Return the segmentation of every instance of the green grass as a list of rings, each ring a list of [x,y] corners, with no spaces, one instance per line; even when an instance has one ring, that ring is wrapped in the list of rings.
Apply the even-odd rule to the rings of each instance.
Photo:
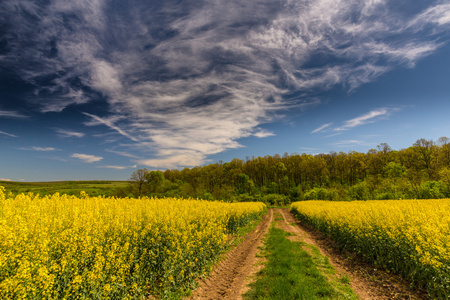
[[[124,187],[130,184],[126,181],[64,181],[42,182],[20,182],[0,181],[0,186],[4,186],[8,192],[10,192],[14,195],[22,193],[38,193],[42,196],[51,195],[57,192],[61,194],[79,195],[81,191],[86,191],[90,196],[113,195],[115,188]]]
[[[240,227],[238,228],[236,233],[235,234],[235,238],[230,244],[230,246],[235,246],[237,245],[244,240],[246,234],[254,230],[259,223],[261,222],[264,215],[267,214],[267,209],[265,209],[262,215],[257,218],[257,219],[252,221],[244,227]]]
[[[341,299],[358,299],[354,293],[350,287],[350,279],[347,275],[338,277],[335,269],[330,265],[328,257],[322,255],[319,250],[316,246],[304,243],[304,247],[308,248],[311,258],[316,266],[320,270],[325,274],[326,274],[328,278],[330,283],[338,290],[346,296]]]
[[[348,278],[333,280],[329,280],[325,273],[333,273],[332,268],[329,264],[327,259],[322,256],[313,249],[312,256],[305,251],[302,247],[305,243],[291,241],[286,237],[290,234],[279,228],[271,227],[265,242],[264,253],[267,259],[266,265],[264,269],[259,272],[257,281],[251,284],[251,290],[244,295],[244,299],[270,299],[276,300],[303,299],[307,300],[324,299],[358,299],[351,290],[348,285]]]

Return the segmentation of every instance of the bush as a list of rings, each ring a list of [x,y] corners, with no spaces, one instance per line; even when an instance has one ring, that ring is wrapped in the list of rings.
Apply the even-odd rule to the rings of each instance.
[[[274,194],[269,194],[267,195],[266,195],[261,198],[262,202],[266,203],[267,205],[274,206],[283,206],[289,204],[290,202],[288,197],[284,195]]]
[[[350,187],[348,191],[348,196],[353,200],[368,200],[372,197],[370,197],[370,192],[365,182],[360,182]]]
[[[254,196],[247,194],[249,193],[243,193],[245,194],[241,194],[235,197],[235,200],[238,202],[254,202],[256,201]]]
[[[317,188],[317,187],[308,191],[303,194],[304,200],[326,200],[335,201],[346,200],[346,197],[340,193],[337,189],[332,188],[328,189],[324,188]]]
[[[445,197],[444,193],[446,192],[446,186],[440,182],[434,181],[428,181],[420,185],[419,190],[419,197],[417,198],[424,199],[436,199],[443,198]]]

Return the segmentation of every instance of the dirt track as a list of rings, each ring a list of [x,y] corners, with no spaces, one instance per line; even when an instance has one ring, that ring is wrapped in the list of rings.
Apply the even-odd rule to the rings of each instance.
[[[276,226],[294,234],[293,240],[300,240],[317,247],[323,255],[328,257],[331,264],[341,276],[347,275],[351,281],[351,286],[355,293],[363,300],[411,299],[409,300],[427,299],[426,295],[410,290],[405,282],[399,278],[381,270],[376,269],[371,265],[362,263],[355,258],[337,251],[333,242],[313,230],[305,227],[286,209],[270,209],[255,230],[247,234],[242,242],[227,255],[213,271],[208,278],[200,282],[200,286],[193,294],[184,300],[214,299],[240,300],[247,287],[249,280],[259,269],[255,265],[258,248],[262,244],[262,240],[273,221],[273,214],[282,215],[282,220],[276,220]]]
[[[258,251],[258,247],[262,244],[262,239],[267,232],[272,221],[273,211],[269,210],[262,220],[254,230],[246,235],[244,240],[227,255],[213,271],[207,279],[201,282],[199,287],[189,299],[195,300],[198,299],[241,299],[241,294],[246,282],[245,278],[252,274],[253,268],[255,261],[255,257]]]

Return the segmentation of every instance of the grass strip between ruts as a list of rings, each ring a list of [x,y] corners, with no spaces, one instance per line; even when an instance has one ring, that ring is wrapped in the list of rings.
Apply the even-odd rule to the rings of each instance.
[[[266,258],[265,268],[260,271],[258,275],[258,279],[250,285],[251,289],[244,295],[244,299],[278,299],[282,300],[297,299],[313,300],[316,299],[359,299],[351,290],[347,283],[341,282],[337,284],[332,279],[333,285],[323,273],[323,266],[316,260],[317,253],[313,253],[314,259],[302,248],[303,242],[295,242],[288,239],[289,234],[283,230],[272,226],[265,240],[265,244],[263,250],[263,254]]]

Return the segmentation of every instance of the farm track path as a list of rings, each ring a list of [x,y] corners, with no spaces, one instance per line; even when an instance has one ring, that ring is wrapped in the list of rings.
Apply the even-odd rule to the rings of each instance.
[[[337,246],[331,239],[326,237],[319,232],[308,227],[303,224],[287,209],[274,209],[274,214],[280,213],[284,221],[278,222],[277,226],[295,235],[291,239],[304,242],[317,247],[322,255],[328,257],[330,263],[336,271],[339,277],[347,275],[350,279],[350,285],[354,292],[359,296],[361,300],[395,300],[406,299],[411,300],[428,299],[425,293],[421,293],[410,289],[407,283],[398,276],[389,273],[375,268],[372,264],[364,263],[352,254],[339,251]],[[308,251],[306,246],[304,251]]]
[[[199,282],[199,286],[190,297],[185,300],[209,299],[213,300],[222,299],[233,300],[241,299],[241,295],[246,283],[246,278],[253,273],[255,273],[255,267],[254,267],[256,255],[258,251],[258,247],[262,245],[262,240],[265,234],[267,233],[273,218],[273,212],[270,208],[267,213],[253,231],[246,234],[244,240],[228,253],[225,259],[220,262],[211,273],[209,277]]]
[[[199,282],[199,287],[186,300],[220,299],[233,300],[242,300],[242,295],[249,289],[248,284],[255,280],[257,272],[263,267],[263,259],[258,253],[264,237],[273,221],[277,227],[293,234],[290,239],[297,241],[302,241],[318,248],[323,256],[329,257],[329,262],[335,269],[339,276],[349,276],[351,288],[362,300],[397,300],[404,299],[413,300],[428,299],[425,293],[418,292],[410,289],[405,281],[398,277],[382,270],[376,269],[370,264],[364,263],[350,253],[343,253],[338,250],[336,245],[333,241],[314,230],[305,226],[286,208],[269,209],[258,226],[251,232],[247,234],[242,242],[228,253],[226,257],[213,270],[209,277]],[[274,221],[274,214],[283,218],[278,217]],[[309,251],[306,246],[305,251]]]

